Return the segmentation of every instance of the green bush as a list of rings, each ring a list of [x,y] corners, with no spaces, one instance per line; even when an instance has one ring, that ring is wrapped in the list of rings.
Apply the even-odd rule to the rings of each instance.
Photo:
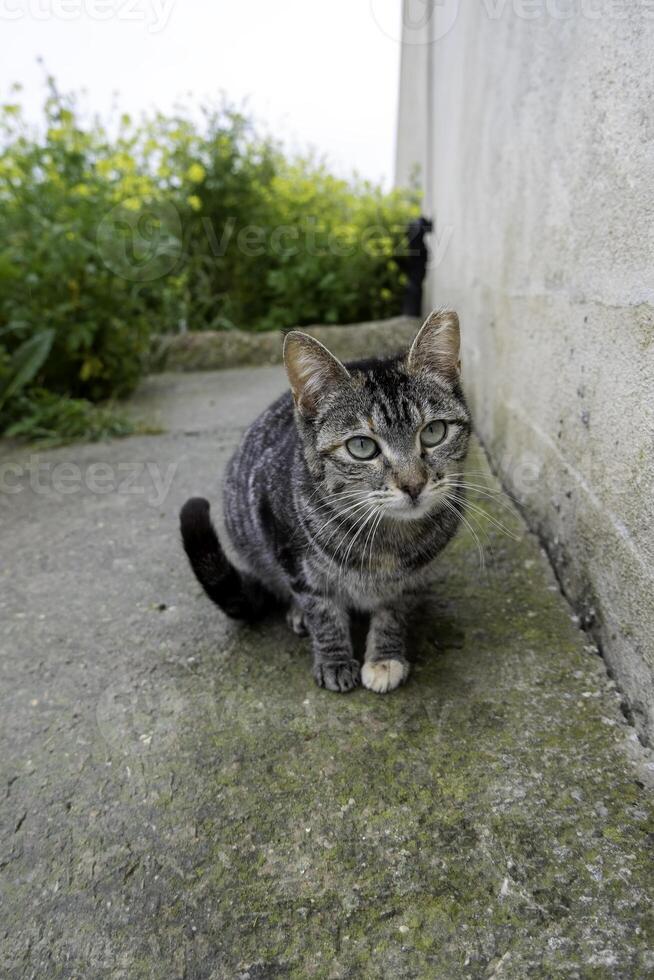
[[[42,126],[34,133],[24,122],[19,104],[2,106],[0,157],[0,430],[25,438],[72,438],[119,434],[127,429],[125,421],[92,405],[129,393],[143,370],[151,333],[190,328],[266,330],[316,322],[343,323],[397,314],[404,283],[399,263],[406,224],[418,211],[417,199],[406,192],[385,193],[366,182],[337,180],[315,159],[288,159],[272,139],[261,137],[246,118],[228,108],[207,112],[199,125],[183,114],[170,118],[159,115],[136,124],[124,115],[111,133],[97,122],[85,124],[73,98],[60,96],[51,80]]]

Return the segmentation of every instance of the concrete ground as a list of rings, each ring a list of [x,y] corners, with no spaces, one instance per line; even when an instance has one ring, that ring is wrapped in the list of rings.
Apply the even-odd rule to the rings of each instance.
[[[0,770],[0,977],[5,978],[77,978],[85,980],[218,980],[222,978],[404,978],[645,977],[654,975],[651,762],[625,718],[603,663],[573,620],[538,544],[511,507],[477,499],[513,533],[487,525],[484,571],[469,531],[460,535],[440,560],[430,612],[416,624],[413,646],[414,671],[407,686],[384,698],[363,690],[337,697],[313,686],[307,645],[278,620],[250,630],[229,622],[200,592],[179,545],[176,512],[190,493],[205,493],[218,506],[221,471],[246,422],[285,386],[279,367],[151,378],[134,401],[134,411],[167,430],[161,435],[41,452],[5,447],[0,455],[2,544],[0,590]]]

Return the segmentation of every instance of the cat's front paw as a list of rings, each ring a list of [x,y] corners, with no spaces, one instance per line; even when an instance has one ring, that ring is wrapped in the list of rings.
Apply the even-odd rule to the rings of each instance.
[[[356,659],[345,659],[341,661],[324,661],[314,664],[313,672],[315,680],[319,687],[323,687],[331,691],[342,693],[348,692],[360,684],[360,665]]]
[[[364,663],[361,676],[363,686],[377,693],[386,693],[396,688],[407,679],[410,668],[409,663],[404,659],[383,659],[375,661],[368,661]]]

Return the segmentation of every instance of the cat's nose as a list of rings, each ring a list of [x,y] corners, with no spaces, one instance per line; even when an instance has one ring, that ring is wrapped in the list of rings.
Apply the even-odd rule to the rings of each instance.
[[[418,499],[425,485],[426,480],[422,478],[417,478],[410,481],[404,481],[398,484],[400,490],[407,494],[415,504]]]

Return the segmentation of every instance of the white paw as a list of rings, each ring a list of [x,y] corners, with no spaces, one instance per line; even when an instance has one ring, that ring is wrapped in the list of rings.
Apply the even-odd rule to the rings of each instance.
[[[407,661],[395,659],[386,659],[364,663],[361,673],[361,679],[363,686],[377,693],[386,693],[396,688],[407,679],[410,667]]]

